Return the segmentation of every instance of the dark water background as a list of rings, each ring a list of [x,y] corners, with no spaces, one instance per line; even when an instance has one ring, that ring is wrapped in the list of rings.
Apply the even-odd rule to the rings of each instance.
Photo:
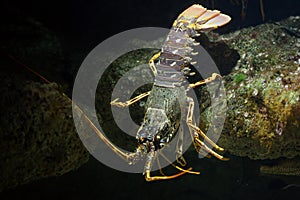
[[[258,171],[260,162],[231,156],[231,161],[226,163],[211,159],[198,160],[196,154],[186,155],[192,165],[203,173],[198,176],[188,175],[169,181],[147,183],[141,174],[129,174],[110,169],[91,157],[89,162],[76,171],[57,177],[49,178],[37,181],[0,193],[0,199],[118,199],[123,198],[140,199],[223,199],[300,199],[300,188],[296,186],[284,187],[290,184],[300,184],[299,177],[270,176],[260,175]],[[199,1],[177,0],[114,0],[102,1],[98,0],[86,1],[81,0],[67,1],[29,1],[10,1],[1,3],[1,16],[6,17],[11,10],[17,11],[23,15],[32,17],[41,22],[58,36],[63,45],[64,51],[71,55],[78,55],[74,63],[79,65],[89,51],[103,40],[115,34],[132,28],[152,26],[168,28],[180,12],[194,3],[199,3]],[[233,21],[220,32],[226,32],[263,23],[259,7],[259,0],[249,0],[246,18],[241,20],[241,5],[233,5],[227,0],[215,1],[215,7],[232,16]],[[265,16],[265,22],[274,22],[293,15],[300,15],[300,0],[264,0]],[[211,1],[201,1],[209,5]]]
[[[32,17],[41,22],[60,37],[61,41],[65,43],[65,47],[73,50],[85,50],[89,51],[102,41],[107,38],[122,31],[139,27],[149,27],[147,26],[169,28],[179,13],[194,3],[201,3],[211,9],[211,0],[194,1],[192,0],[167,0],[163,1],[159,0],[106,0],[104,1],[96,0],[85,1],[81,0],[55,1],[45,0],[45,1],[31,0],[27,1],[13,0],[4,4],[19,10],[23,14]],[[222,32],[224,32],[258,24],[263,23],[260,11],[260,7],[259,0],[248,0],[248,4],[245,18],[241,19],[241,5],[231,4],[229,0],[214,0],[214,7],[231,16],[233,20],[226,27],[222,28]],[[264,0],[265,22],[277,21],[300,13],[300,2],[297,0]],[[10,11],[3,6],[0,13],[4,14]]]

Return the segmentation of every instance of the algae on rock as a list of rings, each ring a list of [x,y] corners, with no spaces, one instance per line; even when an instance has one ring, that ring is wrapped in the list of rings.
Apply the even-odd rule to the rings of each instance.
[[[293,24],[299,27],[300,23],[300,17],[292,17],[275,24],[264,24],[254,27],[245,28],[229,34],[220,37],[229,47],[238,51],[240,58],[230,74],[224,76],[224,80],[227,94],[227,103],[228,107],[227,116],[222,135],[218,143],[232,154],[240,156],[247,156],[252,159],[274,159],[282,157],[292,158],[300,155],[300,63],[299,38],[289,33],[283,28],[284,24]],[[207,119],[202,117],[202,127],[206,127]],[[202,112],[207,113],[210,108],[205,108]],[[216,40],[216,36],[212,34],[210,38]]]
[[[76,169],[87,161],[90,156],[83,146],[78,136],[73,123],[72,114],[71,103],[58,89],[57,84],[43,84],[32,81],[39,79],[33,75],[28,78],[29,71],[24,71],[20,59],[24,64],[32,67],[51,80],[65,80],[65,59],[62,47],[57,37],[40,23],[32,19],[18,16],[6,20],[0,27],[1,43],[0,48],[3,53],[1,61],[1,70],[0,75],[1,85],[0,89],[1,95],[0,101],[1,111],[0,120],[1,124],[0,129],[0,191],[35,180],[46,177],[61,175],[69,171]]]
[[[0,98],[1,111],[0,122],[1,120],[0,133],[0,151],[2,152],[0,158],[0,190],[12,187],[45,177],[61,175],[72,170],[76,169],[88,160],[89,155],[83,146],[77,134],[73,123],[71,103],[67,98],[60,93],[56,84],[45,84],[29,81],[21,81],[17,78],[13,78],[8,75],[1,75],[2,85],[1,89],[2,98]]]

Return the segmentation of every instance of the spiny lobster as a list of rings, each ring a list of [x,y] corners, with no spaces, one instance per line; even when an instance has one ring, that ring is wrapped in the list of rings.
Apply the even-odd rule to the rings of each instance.
[[[121,151],[104,137],[100,137],[105,143],[130,164],[133,164],[146,157],[144,172],[146,181],[169,179],[180,176],[185,173],[192,173],[197,174],[200,172],[193,172],[190,168],[186,170],[176,166],[181,172],[177,174],[169,176],[164,175],[160,176],[151,176],[150,174],[153,163],[162,148],[168,144],[174,137],[181,123],[186,123],[192,136],[194,145],[198,152],[201,148],[212,155],[221,160],[228,160],[215,152],[202,141],[198,137],[204,138],[212,147],[223,152],[223,149],[210,140],[196,125],[193,117],[194,107],[194,102],[192,98],[187,95],[187,91],[191,89],[204,84],[222,78],[219,74],[213,72],[212,76],[204,80],[191,84],[186,79],[191,73],[190,64],[196,64],[191,61],[191,55],[195,55],[198,53],[193,51],[193,47],[200,44],[195,41],[194,37],[199,36],[201,32],[209,31],[226,24],[232,19],[228,15],[222,14],[217,10],[208,10],[200,5],[196,4],[191,6],[181,13],[175,21],[160,52],[156,54],[150,59],[149,64],[155,78],[151,91],[139,95],[132,99],[125,102],[119,102],[117,98],[111,102],[111,106],[126,107],[148,96],[146,107],[146,111],[143,122],[136,135],[138,142],[138,146],[135,152],[127,154]],[[178,163],[184,166],[186,162],[182,155],[182,142],[178,141],[176,156]],[[179,130],[179,139],[181,141],[183,132]],[[181,113],[185,113],[182,118]]]

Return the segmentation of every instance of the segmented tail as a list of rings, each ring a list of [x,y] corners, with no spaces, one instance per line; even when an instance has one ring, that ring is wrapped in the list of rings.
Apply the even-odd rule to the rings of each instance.
[[[184,85],[186,84],[185,76],[191,75],[190,70],[191,70],[188,66],[189,64],[193,64],[191,56],[197,55],[199,53],[194,51],[194,47],[200,44],[196,42],[193,37],[199,36],[201,32],[209,31],[215,29],[228,23],[231,19],[228,15],[222,14],[217,10],[209,10],[200,5],[196,4],[191,6],[180,14],[173,24],[173,25],[163,46],[161,52],[159,59],[160,62],[156,65],[157,73],[154,84],[159,86],[166,87],[174,87]]]

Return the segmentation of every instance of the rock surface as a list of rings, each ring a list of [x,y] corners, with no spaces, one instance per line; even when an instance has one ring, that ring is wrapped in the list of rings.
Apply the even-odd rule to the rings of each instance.
[[[0,190],[12,187],[45,177],[58,176],[78,168],[88,160],[89,155],[83,146],[77,134],[73,123],[71,103],[66,97],[61,94],[56,84],[45,84],[29,81],[23,82],[14,78],[1,74],[2,86],[0,89],[2,96],[0,100],[1,111],[0,122],[1,120],[0,133],[0,151],[2,152],[0,158]]]
[[[222,136],[218,143],[231,153],[240,156],[247,156],[252,159],[273,159],[281,157],[292,158],[300,155],[300,117],[300,54],[299,50],[300,42],[299,38],[287,31],[287,27],[293,26],[300,27],[300,17],[292,17],[275,24],[265,24],[254,27],[247,28],[222,36],[223,41],[231,48],[236,50],[239,54],[240,58],[230,74],[224,77],[227,96],[227,105],[228,107],[227,116]]]
[[[23,68],[21,64],[8,57],[13,56],[27,65],[37,67],[39,71],[52,71],[54,76],[61,80],[64,56],[62,52],[60,43],[56,37],[39,23],[29,19],[20,19],[6,24],[1,24],[0,28],[1,38],[1,46],[0,76],[1,84],[0,91],[1,93],[0,104],[1,113],[0,118],[0,191],[35,180],[47,177],[61,175],[76,169],[87,161],[90,156],[83,146],[78,136],[73,123],[71,102],[62,93],[60,88],[55,84],[46,84],[32,81],[34,80],[41,80]]]

